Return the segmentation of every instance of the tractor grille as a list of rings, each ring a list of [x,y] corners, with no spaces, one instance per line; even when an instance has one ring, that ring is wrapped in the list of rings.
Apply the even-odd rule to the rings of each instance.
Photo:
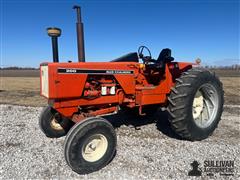
[[[48,66],[41,66],[41,94],[46,97],[49,97],[49,88],[48,73]]]

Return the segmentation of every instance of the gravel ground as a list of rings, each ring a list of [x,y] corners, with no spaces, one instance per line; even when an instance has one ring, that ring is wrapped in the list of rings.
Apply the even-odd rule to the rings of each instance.
[[[50,179],[54,178],[61,179],[69,178],[88,179],[186,179],[190,177],[186,175],[191,168],[190,163],[197,160],[202,168],[204,160],[234,160],[234,176],[229,178],[240,179],[240,159],[239,128],[240,124],[239,119],[239,113],[240,107],[235,105],[226,106],[219,126],[211,137],[200,142],[191,142],[181,140],[169,130],[169,124],[163,119],[166,119],[163,114],[162,120],[157,123],[149,123],[149,120],[138,119],[138,124],[123,124],[129,121],[117,121],[120,123],[114,125],[122,127],[116,128],[118,140],[117,154],[111,163],[100,171],[85,175],[79,175],[72,171],[66,164],[63,153],[63,148],[64,138],[52,139],[45,137],[38,127],[38,118],[42,108],[7,105],[0,105],[0,117],[1,121],[0,128],[0,179],[39,178]],[[219,174],[215,174],[215,178],[220,179],[226,178],[226,176],[219,176]],[[110,119],[116,119],[119,117],[110,117]],[[205,179],[206,173],[201,175]],[[134,128],[141,124],[138,128]]]

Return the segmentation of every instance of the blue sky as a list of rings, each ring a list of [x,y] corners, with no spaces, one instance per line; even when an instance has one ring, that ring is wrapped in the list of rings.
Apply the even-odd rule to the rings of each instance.
[[[227,0],[223,1],[219,0],[202,0],[190,1],[186,0],[174,1],[161,0],[157,1],[152,0],[146,1],[121,0],[117,1],[85,0],[80,1],[62,0],[57,1],[47,0],[30,1],[12,0],[1,0],[1,66],[11,66],[38,67],[41,62],[52,61],[51,42],[46,33],[46,28],[50,26],[60,27],[62,30],[62,35],[59,39],[59,51],[60,61],[77,61],[77,54],[75,24],[76,18],[72,6],[76,4],[81,5],[82,9],[82,16],[85,28],[85,39],[86,61],[107,61],[129,52],[133,52],[137,50],[138,46],[145,45],[151,49],[153,56],[157,57],[161,49],[167,47],[172,49],[172,54],[177,61],[193,61],[198,57],[202,59],[203,64],[215,65],[234,64],[239,63],[240,40],[239,33],[240,28],[239,19],[239,11],[240,5],[238,0]]]

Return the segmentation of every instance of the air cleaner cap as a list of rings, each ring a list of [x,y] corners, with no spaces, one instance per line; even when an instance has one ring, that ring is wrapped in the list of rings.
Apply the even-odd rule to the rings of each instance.
[[[53,27],[49,27],[48,29],[47,27],[47,32],[50,37],[59,37],[61,34],[61,29],[59,28]]]

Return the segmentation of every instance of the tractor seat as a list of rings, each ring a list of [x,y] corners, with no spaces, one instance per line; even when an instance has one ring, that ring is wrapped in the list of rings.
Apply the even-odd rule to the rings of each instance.
[[[158,59],[153,61],[155,63],[153,64],[147,64],[146,66],[146,70],[149,72],[147,73],[154,71],[152,72],[156,72],[165,73],[165,64],[170,62],[174,60],[173,56],[172,58],[171,55],[171,50],[167,48],[164,49],[163,48],[159,55]]]
[[[161,50],[163,51],[161,51],[157,60],[156,63],[161,63],[159,62],[167,63],[173,61],[174,59],[175,58],[171,57],[171,49],[167,48],[163,49]]]
[[[131,52],[133,53],[129,53],[118,58],[110,61],[111,62],[139,62],[138,54],[135,52]]]

